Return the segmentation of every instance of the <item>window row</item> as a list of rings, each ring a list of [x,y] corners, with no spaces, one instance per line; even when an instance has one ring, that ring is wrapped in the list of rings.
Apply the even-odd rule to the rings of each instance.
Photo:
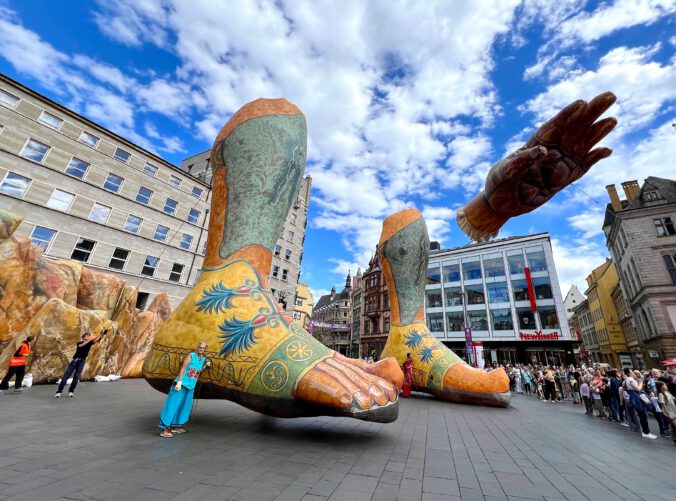
[[[49,146],[34,139],[30,138],[20,153],[21,156],[37,163],[42,163],[50,150]],[[91,164],[73,156],[65,172],[79,179],[83,180]],[[118,147],[112,157],[125,163],[128,161],[130,154]],[[90,142],[94,140],[94,145],[98,143],[99,139],[83,131],[79,141],[91,146]],[[158,167],[146,162],[142,171],[152,177],[156,177]],[[176,176],[171,175],[169,179],[169,184],[174,187],[179,188],[183,180]],[[195,197],[200,198],[204,191],[201,187],[193,186],[190,193]],[[116,176],[120,180],[117,192],[121,186],[123,179]]]
[[[462,306],[464,304],[471,305],[491,303],[510,303],[509,292],[507,282],[501,282],[471,285],[465,285],[464,290],[459,286],[452,287],[446,286],[442,289],[431,289],[426,291],[426,308],[436,308],[444,306],[444,298],[446,307]],[[549,277],[537,277],[532,279],[533,289],[536,299],[553,299],[553,293]],[[514,301],[529,301],[530,297],[526,280],[522,279],[511,280]]]
[[[288,276],[289,270],[287,269],[281,269],[281,277],[280,276],[280,267],[276,265],[272,265],[272,277],[279,278],[282,278],[280,279],[286,281],[288,280]]]
[[[279,257],[281,257],[282,248],[281,246],[277,244],[274,249],[274,256]],[[292,255],[292,251],[291,250],[287,248],[285,251],[284,255],[284,259],[288,261],[290,260]]]
[[[88,263],[98,242],[80,237],[77,241],[75,246],[71,252],[70,259]],[[39,226],[35,226],[30,236],[32,244],[43,248],[47,250],[57,234],[55,230],[48,228]],[[116,270],[125,271],[131,251],[123,248],[115,248],[109,260],[108,267]],[[141,268],[138,273],[145,276],[154,277],[159,264],[160,258],[158,257],[147,255]],[[174,282],[181,282],[187,265],[173,262],[171,271],[167,280]]]
[[[449,312],[445,313],[446,327],[444,327],[444,313],[426,313],[429,330],[435,332],[463,332],[466,326],[475,331],[515,331],[513,310],[509,308],[491,308],[488,313],[484,310],[466,311],[466,317],[462,311],[456,312]],[[541,329],[559,329],[560,325],[555,307],[540,307],[537,313],[527,308],[515,308],[517,321],[516,328],[523,330],[531,330],[537,328],[536,315],[539,316]]]
[[[21,198],[25,192],[30,180],[12,173],[9,174],[0,186],[0,193]],[[73,204],[76,195],[59,189],[54,189],[46,204],[47,207],[64,212],[68,212]],[[106,224],[112,212],[112,208],[96,202],[92,207],[88,216],[89,220],[103,224]],[[144,221],[141,217],[129,213],[123,227],[124,230],[134,234],[138,234]],[[169,227],[157,224],[154,232],[153,239],[160,242],[167,242],[170,231]],[[193,240],[193,236],[185,233],[181,237],[179,247],[186,250],[190,250]],[[205,241],[201,252],[204,254]]]
[[[502,278],[506,276],[505,261],[502,253],[488,255],[476,256],[446,261],[429,265],[427,275],[427,284],[438,284],[442,282],[446,283],[461,282],[461,276],[463,281],[478,280],[485,278]],[[546,257],[542,246],[527,248],[525,256],[522,250],[507,251],[506,260],[510,275],[524,274],[526,266],[532,272],[547,271]]]

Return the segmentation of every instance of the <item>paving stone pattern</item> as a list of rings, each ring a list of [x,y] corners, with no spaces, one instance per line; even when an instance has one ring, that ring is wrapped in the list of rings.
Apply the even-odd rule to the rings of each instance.
[[[82,383],[75,398],[53,399],[54,385],[33,387],[22,394],[0,395],[0,499],[23,500],[285,500],[349,500],[509,500],[532,499],[602,500],[675,499],[676,477],[674,470],[676,447],[669,439],[647,440],[628,429],[585,416],[581,409],[568,403],[548,404],[529,397],[515,396],[511,409],[494,409],[450,404],[422,396],[402,400],[398,421],[384,425],[342,418],[302,418],[291,420],[267,418],[226,401],[199,401],[188,433],[169,439],[159,437],[156,422],[165,397],[140,380],[125,380],[112,383]]]

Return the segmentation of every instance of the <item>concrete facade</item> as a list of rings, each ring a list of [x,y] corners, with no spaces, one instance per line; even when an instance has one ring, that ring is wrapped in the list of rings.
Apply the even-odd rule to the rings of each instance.
[[[293,309],[293,317],[300,322],[305,329],[309,329],[309,323],[311,318],[313,306],[313,297],[307,284],[302,283],[298,283]]]
[[[140,290],[138,307],[142,309],[160,292],[165,292],[175,307],[191,288],[202,266],[202,249],[206,242],[210,191],[206,184],[159,157],[5,76],[0,75],[0,208],[15,213],[24,219],[16,234],[31,238],[34,244],[43,246],[47,257],[82,260],[91,268],[115,274]]]
[[[588,301],[587,298],[573,309],[573,315],[571,318],[571,325],[576,325],[579,330],[579,335],[582,339],[582,343],[578,351],[577,356],[578,362],[600,362],[601,358],[599,348],[599,343],[594,326]]]
[[[637,181],[621,183],[627,199],[621,201],[613,184],[607,187],[611,201],[607,206],[603,229],[606,236],[606,244],[617,265],[623,295],[629,306],[634,322],[645,365],[654,368],[665,358],[676,356],[676,227],[676,181],[649,176],[640,187]]]
[[[268,284],[271,291],[278,301],[289,312],[293,312],[300,277],[307,222],[307,217],[310,201],[312,181],[311,176],[306,176],[302,181],[297,195],[285,221],[284,227],[278,239],[274,249]],[[188,172],[211,187],[212,173],[209,163],[211,150],[207,150],[182,160],[181,169]]]
[[[317,339],[328,347],[346,356],[353,357],[351,340],[352,308],[352,279],[349,272],[346,278],[345,288],[341,292],[337,292],[334,286],[329,294],[324,295],[318,300],[313,310],[312,316],[313,328],[312,333]],[[341,329],[333,326],[340,324]],[[332,326],[320,325],[322,324],[331,324]]]
[[[360,358],[367,354],[362,353],[361,344],[361,340],[363,333],[363,327],[364,323],[362,314],[364,306],[363,301],[363,277],[360,269],[358,269],[357,274],[353,277],[352,296],[352,327],[351,334],[352,356]]]

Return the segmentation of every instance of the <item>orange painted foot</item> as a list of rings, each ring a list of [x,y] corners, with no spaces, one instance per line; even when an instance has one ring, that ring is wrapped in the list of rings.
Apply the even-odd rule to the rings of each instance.
[[[420,212],[414,209],[408,209],[391,216],[385,220],[379,247],[379,257],[388,287],[391,311],[391,326],[387,342],[381,357],[394,357],[401,366],[410,353],[413,363],[413,390],[427,392],[447,401],[494,406],[508,406],[511,400],[508,377],[504,370],[496,370],[489,373],[469,366],[430,333],[424,321],[424,298],[425,278],[428,262],[429,239],[424,221]]]

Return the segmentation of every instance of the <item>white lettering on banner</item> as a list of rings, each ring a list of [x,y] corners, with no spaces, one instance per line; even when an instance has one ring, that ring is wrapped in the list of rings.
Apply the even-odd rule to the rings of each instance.
[[[314,327],[325,328],[337,330],[350,330],[350,324],[341,324],[331,323],[319,321],[311,321],[310,324]]]

